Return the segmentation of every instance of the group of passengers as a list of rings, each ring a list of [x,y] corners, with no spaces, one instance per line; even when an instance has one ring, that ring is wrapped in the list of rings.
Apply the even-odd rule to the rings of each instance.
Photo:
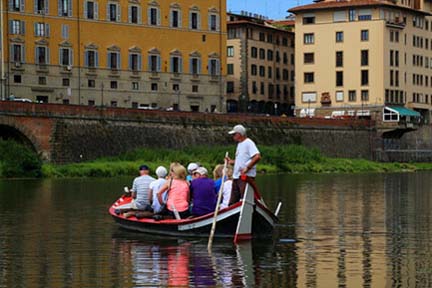
[[[157,220],[166,219],[195,217],[214,212],[217,205],[218,193],[221,193],[220,209],[223,209],[237,202],[242,198],[246,184],[250,184],[256,189],[254,180],[256,173],[255,165],[261,157],[255,143],[246,136],[246,129],[241,125],[236,125],[229,133],[238,144],[235,159],[226,158],[227,167],[224,172],[224,165],[220,164],[213,169],[213,179],[209,178],[208,170],[197,163],[190,163],[186,168],[179,163],[175,162],[170,165],[169,170],[160,165],[155,172],[158,179],[151,177],[148,165],[139,166],[140,176],[134,179],[131,191],[134,201],[129,205],[124,205],[115,210],[117,214],[123,213],[124,217],[136,216],[138,218],[151,217]]]

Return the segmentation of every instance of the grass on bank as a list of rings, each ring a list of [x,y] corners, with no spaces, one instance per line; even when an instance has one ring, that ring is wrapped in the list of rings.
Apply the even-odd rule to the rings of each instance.
[[[186,148],[182,150],[156,149],[138,149],[116,157],[108,157],[89,162],[61,165],[43,164],[41,174],[45,177],[108,177],[136,175],[138,166],[145,163],[154,171],[160,165],[168,167],[171,162],[179,162],[186,166],[189,162],[198,162],[211,172],[216,164],[222,163],[227,150],[233,159],[235,151],[235,145],[226,147],[202,147]],[[354,173],[377,172],[395,172],[425,170],[432,170],[432,163],[423,163],[419,164],[409,163],[382,163],[359,159],[328,158],[324,156],[316,149],[310,149],[296,145],[286,146],[259,146],[263,158],[258,165],[258,171],[265,173]]]
[[[41,176],[41,172],[42,162],[36,153],[32,149],[28,147],[11,140],[0,140],[0,177],[6,178],[23,177],[27,177],[32,178]]]

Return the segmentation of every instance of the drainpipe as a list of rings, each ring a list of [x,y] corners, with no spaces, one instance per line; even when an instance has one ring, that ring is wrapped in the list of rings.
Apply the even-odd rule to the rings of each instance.
[[[1,61],[0,88],[0,100],[5,100],[5,69],[5,61],[4,57],[5,55],[4,51],[6,46],[4,44],[4,32],[5,28],[3,16],[4,12],[3,8],[3,0],[0,0],[0,30],[1,28],[0,35],[1,56]]]

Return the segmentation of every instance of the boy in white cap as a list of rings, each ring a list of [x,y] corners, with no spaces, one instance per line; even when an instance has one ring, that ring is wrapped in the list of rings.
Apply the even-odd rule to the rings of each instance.
[[[161,212],[161,203],[159,203],[157,195],[158,192],[162,186],[166,182],[167,170],[164,166],[159,166],[156,170],[156,174],[158,177],[158,179],[150,183],[149,199],[153,209],[153,213],[157,213]],[[166,193],[165,191],[162,195],[162,199],[166,199]]]
[[[246,136],[246,128],[242,125],[236,125],[228,133],[233,136],[233,140],[238,143],[236,150],[235,159],[226,158],[229,164],[234,164],[232,189],[231,194],[230,205],[239,201],[243,196],[246,185],[247,182],[253,187],[256,193],[258,193],[255,182],[256,172],[256,164],[261,160],[261,154],[253,141]]]

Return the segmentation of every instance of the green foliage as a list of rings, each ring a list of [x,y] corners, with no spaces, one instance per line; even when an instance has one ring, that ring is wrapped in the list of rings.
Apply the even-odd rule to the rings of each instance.
[[[0,177],[5,177],[9,178],[16,177],[41,177],[41,169],[42,163],[40,159],[36,153],[29,148],[14,141],[10,140],[0,140]]]

